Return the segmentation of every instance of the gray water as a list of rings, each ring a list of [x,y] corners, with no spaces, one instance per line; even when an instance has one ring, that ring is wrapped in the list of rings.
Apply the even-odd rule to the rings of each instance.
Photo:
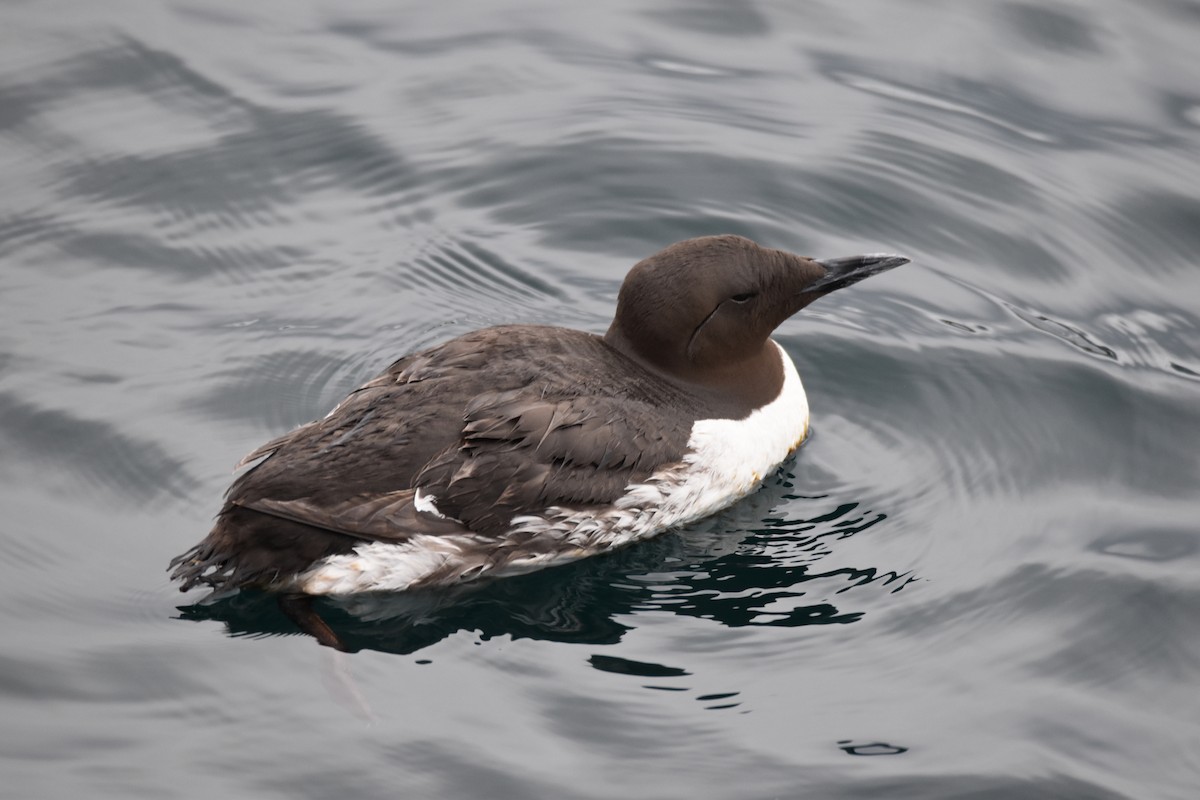
[[[582,3],[6,2],[0,11],[0,794],[7,798],[455,798],[1194,798],[1200,794],[1200,2],[672,2]],[[166,562],[205,534],[237,459],[265,440],[319,415],[397,356],[487,324],[532,321],[603,332],[627,267],[672,240],[725,231],[812,256],[894,250],[914,263],[818,302],[778,331],[808,385],[815,435],[759,494],[712,521],[612,555],[454,595],[378,598],[322,610],[357,653],[337,654],[299,633],[266,597],[204,606],[167,583]]]

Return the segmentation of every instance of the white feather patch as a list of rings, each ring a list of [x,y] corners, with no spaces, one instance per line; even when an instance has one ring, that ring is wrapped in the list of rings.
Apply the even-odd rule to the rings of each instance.
[[[427,513],[442,519],[447,518],[438,509],[436,505],[436,496],[423,494],[422,490],[419,487],[414,494],[413,506],[418,512]]]

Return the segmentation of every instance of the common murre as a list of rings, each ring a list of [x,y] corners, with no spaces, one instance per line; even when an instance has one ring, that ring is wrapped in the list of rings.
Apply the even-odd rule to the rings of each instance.
[[[711,236],[679,242],[634,265],[621,287],[614,321],[604,337],[569,329],[515,325],[483,329],[403,358],[343,400],[328,415],[261,446],[238,465],[260,461],[234,481],[210,535],[170,563],[183,591],[204,583],[221,592],[250,586],[293,596],[405,590],[526,572],[606,551],[709,515],[748,494],[805,439],[810,419],[804,389],[790,357],[768,337],[780,323],[822,295],[907,262],[903,257],[879,254],[818,261],[763,247],[739,236]]]

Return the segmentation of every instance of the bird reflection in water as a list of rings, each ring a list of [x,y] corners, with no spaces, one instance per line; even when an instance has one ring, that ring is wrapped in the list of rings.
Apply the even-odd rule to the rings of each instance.
[[[366,649],[397,654],[412,654],[462,630],[477,631],[482,640],[500,636],[601,645],[618,643],[629,627],[620,620],[633,612],[661,611],[708,619],[729,627],[764,625],[789,627],[852,623],[863,613],[837,607],[827,598],[867,584],[895,592],[916,579],[913,575],[875,568],[814,570],[812,565],[831,552],[837,541],[867,531],[885,520],[887,516],[854,503],[795,494],[790,459],[753,496],[705,521],[619,551],[532,574],[446,589],[285,599],[262,592],[245,592],[212,602],[179,607],[181,619],[222,621],[231,636],[292,635],[301,631],[328,645],[350,652]]]

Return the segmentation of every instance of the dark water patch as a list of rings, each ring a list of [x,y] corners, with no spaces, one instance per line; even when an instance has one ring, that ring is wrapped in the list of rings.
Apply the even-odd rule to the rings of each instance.
[[[1193,0],[1156,0],[1155,5],[1163,9],[1169,10],[1174,18],[1187,23],[1200,25],[1200,3]]]
[[[65,233],[66,227],[62,221],[51,215],[34,213],[19,213],[0,215],[0,255],[7,258],[20,253],[24,250],[53,241]],[[13,258],[14,265],[22,263]]]
[[[39,99],[32,87],[25,85],[0,85],[0,130],[11,130],[20,128],[36,115],[39,105]]]
[[[322,111],[282,111],[258,109],[241,129],[219,135],[209,146],[158,155],[115,156],[78,165],[63,165],[63,195],[89,197],[96,201],[151,211],[170,221],[188,221],[193,230],[211,223],[231,230],[289,222],[280,212],[302,196],[342,187],[367,196],[386,196],[398,203],[415,201],[416,178],[397,153],[355,124]]]
[[[1200,259],[1200,199],[1173,192],[1159,190],[1126,195],[1111,202],[1101,215],[1099,228],[1107,244],[1127,259],[1132,281],[1144,280],[1147,273],[1160,274],[1169,286],[1176,279],[1190,277]]]
[[[209,117],[247,108],[248,104],[228,88],[198,72],[175,54],[152,46],[134,37],[118,35],[110,38],[103,45],[84,49],[50,66],[35,84],[39,96],[47,105],[60,102],[63,96],[106,90],[126,91],[154,98],[164,104],[196,111]]]
[[[860,777],[852,779],[804,781],[802,790],[835,800],[873,800],[880,797],[909,798],[924,800],[1008,800],[1016,797],[1060,800],[1133,800],[1129,795],[1109,790],[1102,785],[1088,779],[1054,772],[1036,777],[1028,777],[1005,774],[984,774],[976,773],[951,776],[925,773],[915,777],[895,778]]]
[[[1085,54],[1100,54],[1103,49],[1093,25],[1086,16],[1076,13],[1068,5],[1038,5],[1016,2],[1000,4],[1001,15],[1027,43],[1055,54],[1070,52]]]
[[[124,380],[123,376],[114,373],[104,372],[69,372],[63,374],[67,377],[82,384],[114,385],[120,383]],[[2,362],[0,362],[0,370],[2,370]]]
[[[283,110],[249,102],[174,56],[129,38],[118,45],[85,52],[43,70],[37,81],[19,86],[30,114],[57,107],[66,93],[80,103],[98,103],[94,123],[77,114],[64,129],[56,116],[38,125],[62,142],[54,169],[57,194],[62,202],[76,205],[83,200],[136,212],[150,212],[155,225],[176,226],[176,247],[180,228],[197,240],[210,228],[248,231],[289,221],[287,209],[295,199],[334,193],[349,202],[386,211],[418,201],[415,172],[393,148],[358,122],[323,109]],[[105,111],[122,100],[150,105],[146,121],[163,128],[161,138],[174,143],[155,152],[145,148],[121,148],[76,158],[66,154],[73,150],[83,152],[93,124],[104,140],[120,141],[106,127]],[[26,135],[32,148],[49,133],[40,129]],[[206,250],[213,245],[192,243],[195,250]]]
[[[373,774],[357,768],[330,763],[309,762],[298,766],[295,772],[281,777],[261,778],[255,782],[255,791],[262,794],[282,792],[289,797],[319,799],[342,796],[350,796],[367,800],[383,800],[394,796],[394,783],[385,774]],[[487,780],[480,780],[474,787],[480,791],[486,791]],[[381,759],[387,761],[404,757],[388,753]],[[248,763],[241,766],[248,771],[252,771],[253,764]],[[482,771],[480,767],[473,765],[473,771]],[[436,796],[436,791],[432,791],[428,796]],[[419,780],[418,785],[426,782]]]
[[[669,677],[681,677],[691,674],[684,669],[647,662],[641,662],[613,656],[593,655],[588,659],[591,666],[600,671],[619,674],[656,678]]]
[[[184,463],[172,456],[158,444],[122,433],[114,426],[102,421],[83,418],[67,412],[32,405],[12,394],[0,392],[0,435],[9,454],[19,453],[23,460],[40,465],[48,470],[50,482],[55,483],[65,477],[77,486],[96,488],[125,499],[146,502],[171,496],[182,497],[195,490],[199,484]]]
[[[645,17],[659,22],[670,28],[691,30],[699,33],[739,38],[751,38],[764,36],[770,32],[770,25],[766,16],[749,0],[731,0],[727,3],[720,0],[704,0],[700,2],[682,4],[668,9],[647,11],[643,13]]]
[[[140,746],[138,738],[132,734],[122,734],[116,731],[91,734],[73,731],[64,736],[60,746],[49,750],[39,736],[27,734],[19,740],[6,745],[6,757],[15,760],[27,761],[47,771],[62,767],[63,763],[74,761],[79,755],[73,757],[69,754],[82,754],[99,759],[116,756]],[[143,793],[135,789],[128,796],[138,796]]]
[[[1174,91],[1165,91],[1160,94],[1163,110],[1176,125],[1188,128],[1200,127],[1200,96],[1193,94]]]

